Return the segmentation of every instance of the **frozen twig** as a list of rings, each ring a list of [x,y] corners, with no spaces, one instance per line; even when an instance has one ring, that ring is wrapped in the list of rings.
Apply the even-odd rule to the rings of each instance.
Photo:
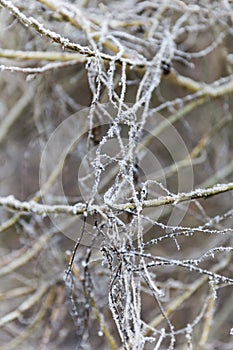
[[[167,307],[166,311],[166,315],[168,316],[172,314],[174,312],[188,299],[199,289],[208,281],[208,276],[203,276],[193,282],[189,287],[189,289],[175,299],[171,301]],[[216,264],[212,269],[212,273],[216,273],[225,268],[229,263],[230,259],[223,259],[220,263]],[[151,327],[156,327],[163,321],[163,317],[164,316],[160,315],[154,319],[150,324]],[[148,336],[151,332],[149,329],[146,333]]]
[[[27,74],[39,74],[44,73],[48,71],[52,70],[69,66],[79,63],[79,60],[78,62],[74,61],[69,61],[65,62],[58,62],[47,64],[41,67],[25,67],[12,66],[0,65],[0,71],[10,71],[11,73],[18,72],[24,73]]]
[[[74,205],[49,205],[36,203],[35,201],[23,202],[18,200],[14,198],[15,197],[11,195],[6,197],[0,197],[0,206],[4,207],[10,210],[21,212],[30,212],[39,215],[43,216],[53,214],[80,215],[84,214],[86,210],[86,204],[81,202]],[[202,198],[206,199],[209,197],[233,190],[233,183],[229,183],[225,184],[218,184],[212,187],[205,189],[197,189],[190,192],[185,193],[181,193],[174,195],[162,196],[158,198],[149,200],[145,200],[142,204],[143,208],[151,207],[155,207],[172,204],[177,204],[182,202],[189,201]],[[88,207],[88,214],[91,214],[95,212],[106,212],[110,209],[105,205],[100,206],[96,205],[93,205]],[[136,203],[126,203],[124,204],[114,204],[113,208],[117,210],[136,209]]]
[[[84,345],[91,348],[96,336],[88,329],[94,315],[99,326],[98,339],[101,348],[108,346],[114,350],[122,346],[126,349],[165,348],[172,350],[185,346],[190,350],[196,346],[215,347],[220,340],[211,333],[230,317],[229,306],[226,314],[219,301],[213,302],[217,291],[225,286],[226,296],[233,282],[230,266],[232,223],[232,212],[231,202],[233,183],[227,180],[232,171],[230,128],[232,120],[232,105],[233,79],[229,45],[226,40],[232,32],[231,25],[232,19],[230,1],[205,2],[201,5],[194,1],[187,5],[182,1],[109,1],[102,3],[91,1],[37,0],[0,0],[1,43],[0,60],[2,100],[0,104],[1,119],[0,130],[0,142],[4,152],[1,163],[3,190],[10,196],[0,196],[1,219],[0,232],[4,231],[16,238],[13,251],[8,245],[9,238],[3,235],[3,258],[0,264],[0,276],[10,281],[11,292],[0,292],[0,298],[6,299],[6,309],[0,319],[1,332],[7,332],[15,337],[0,348],[8,350],[35,339],[42,339],[41,344],[31,344],[41,350],[56,347],[74,330],[78,336],[76,347]],[[62,144],[56,154],[43,152],[40,164],[40,189],[35,192],[40,153],[36,143],[57,146],[51,142],[61,123],[69,119],[70,114],[79,111],[81,104],[90,107],[83,129],[79,119],[75,121],[80,139],[75,128],[63,128],[70,145]],[[67,242],[59,237],[59,230],[79,238],[70,254],[68,269],[64,265],[63,245]],[[66,316],[65,309],[68,305],[75,329],[70,324],[60,327]],[[19,120],[29,104],[31,117],[26,115],[19,133],[17,129]],[[110,310],[119,334],[110,334],[112,323]],[[110,311],[100,301],[109,296]],[[20,302],[12,308],[9,301],[20,298]],[[23,82],[26,73],[35,80]],[[209,282],[212,288],[210,296],[205,287]],[[178,143],[172,136],[173,129],[179,137]],[[16,200],[14,193],[28,200]],[[31,325],[25,325],[28,315],[32,321]],[[186,321],[180,329],[180,316]],[[82,171],[77,176],[76,162]],[[200,308],[195,303],[201,294]],[[65,285],[61,281],[66,268]],[[95,250],[96,260],[89,259]],[[191,312],[188,316],[184,311],[187,306]],[[14,174],[12,165],[19,164]],[[88,248],[82,245],[86,239]],[[28,181],[28,174],[34,176]]]
[[[76,43],[72,42],[67,38],[63,37],[59,34],[49,29],[45,28],[43,24],[38,21],[34,18],[25,16],[11,1],[5,0],[0,0],[0,5],[1,5],[11,11],[25,27],[30,27],[37,31],[36,32],[49,38],[55,43],[59,44],[62,49],[66,49],[78,52],[80,54],[88,58],[92,57],[96,57],[96,52],[85,46],[82,46]],[[124,61],[129,65],[137,65],[141,66],[146,64],[146,60],[143,62],[126,58],[119,58],[115,61],[120,63]],[[100,58],[106,61],[112,61],[113,56],[103,53],[99,53]]]

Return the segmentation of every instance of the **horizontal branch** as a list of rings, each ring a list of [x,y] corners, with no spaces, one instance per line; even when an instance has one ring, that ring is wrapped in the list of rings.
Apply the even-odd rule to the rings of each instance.
[[[118,210],[122,211],[127,209],[132,210],[136,209],[137,205],[134,203],[130,203],[118,204],[112,203],[109,205],[92,205],[87,209],[86,204],[81,202],[74,205],[54,205],[40,204],[33,201],[21,201],[17,200],[14,196],[11,195],[6,197],[0,197],[0,206],[4,207],[10,210],[21,212],[27,212],[36,214],[41,216],[52,214],[80,215],[87,213],[89,215],[100,212],[107,212],[110,210]],[[153,207],[157,207],[170,204],[175,205],[181,202],[189,201],[195,199],[207,198],[218,194],[233,190],[233,182],[226,184],[218,184],[212,187],[205,189],[197,189],[189,192],[183,193],[179,193],[174,195],[162,196],[158,198],[147,200],[142,203],[142,208]]]
[[[205,189],[198,189],[188,192],[175,194],[166,196],[162,196],[158,198],[144,201],[142,204],[142,208],[153,207],[157,207],[172,204],[170,205],[175,205],[181,202],[190,201],[196,199],[206,198],[222,193],[233,190],[233,181],[232,183],[224,184],[218,184],[212,187]],[[113,204],[113,208],[119,210],[133,210],[137,207],[135,203],[127,203],[125,204]]]
[[[86,204],[80,203],[70,206],[72,205],[51,205],[41,204],[34,201],[21,201],[17,200],[14,196],[10,195],[11,196],[4,197],[0,197],[0,206],[2,206],[14,211],[34,213],[35,214],[45,216],[43,215],[54,214],[80,215],[84,213],[86,206]]]
[[[76,53],[51,51],[42,52],[44,51],[28,51],[16,50],[4,49],[0,49],[0,58],[14,59],[27,60],[38,60],[55,61],[55,62],[59,61],[64,62],[70,61],[83,62],[87,61],[86,57],[78,53]]]
[[[63,62],[55,62],[49,63],[41,67],[26,67],[12,66],[0,65],[0,71],[8,71],[12,73],[17,72],[19,72],[27,74],[38,74],[46,72],[52,70],[69,66],[79,63],[80,62],[72,61],[67,61]]]
[[[66,49],[78,52],[80,54],[87,57],[97,57],[110,62],[114,60],[116,63],[120,63],[124,62],[131,66],[139,65],[139,66],[143,65],[147,65],[147,60],[140,61],[135,59],[126,58],[114,56],[92,50],[89,47],[80,45],[76,43],[70,41],[69,39],[62,36],[58,33],[44,27],[44,25],[32,17],[28,17],[15,6],[11,1],[5,0],[0,0],[0,5],[8,9],[25,27],[29,27],[35,30],[39,34],[47,37],[62,47],[62,49]]]
[[[34,68],[8,67],[4,65],[0,65],[0,70],[19,71],[25,73],[41,73],[49,69],[59,68],[59,65],[62,65],[62,62],[67,62],[68,65],[77,63],[83,63],[88,61],[88,57],[78,53],[64,52],[49,51],[45,52],[39,51],[24,51],[20,50],[0,49],[0,58],[23,60],[35,60],[40,61],[42,60],[52,62],[57,62],[57,66],[51,66],[47,65],[43,67]],[[233,75],[227,76],[226,82],[216,81],[212,84],[207,84],[198,82],[188,77],[183,76],[179,74],[173,70],[170,75],[170,80],[176,84],[194,92],[200,93],[199,98],[211,97],[215,98],[223,96],[233,92]],[[142,71],[143,71],[143,64],[139,64]],[[149,65],[149,62],[146,63]]]

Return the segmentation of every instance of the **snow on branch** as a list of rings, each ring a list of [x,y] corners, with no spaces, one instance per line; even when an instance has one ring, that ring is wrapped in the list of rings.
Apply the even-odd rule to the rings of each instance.
[[[86,204],[81,202],[74,205],[52,205],[40,204],[34,201],[21,201],[17,200],[14,196],[10,195],[5,197],[0,197],[0,206],[4,207],[10,210],[21,212],[30,212],[39,215],[59,214],[74,215],[80,215],[86,213]],[[162,196],[158,198],[149,200],[145,200],[142,204],[143,208],[153,207],[157,207],[165,205],[173,204],[174,205],[179,203],[196,199],[206,198],[220,194],[226,192],[233,190],[233,183],[230,183],[224,184],[218,184],[212,187],[205,189],[197,189],[190,192],[185,193],[181,193],[174,195]],[[109,208],[107,205],[91,205],[88,209],[88,215],[92,214],[95,212],[108,212]],[[134,209],[137,207],[135,203],[115,204],[112,203],[110,207],[119,210]]]
[[[29,18],[21,12],[15,5],[13,5],[11,1],[4,0],[0,0],[0,5],[1,5],[11,11],[14,16],[26,27],[30,27],[40,34],[45,36],[51,39],[55,43],[61,45],[62,49],[66,49],[78,52],[78,53],[87,57],[96,57],[97,53],[86,46],[82,46],[76,43],[72,42],[68,39],[53,31],[49,29],[44,27],[44,25],[34,18],[30,16]],[[142,66],[147,64],[146,60],[142,62],[143,61],[134,60],[127,58],[116,58],[116,63],[126,62],[128,64],[133,66],[138,65]],[[108,61],[112,61],[115,57],[104,53],[98,53],[98,56],[102,59]]]
[[[215,332],[225,316],[225,325],[230,319],[225,314],[225,305],[232,314],[229,291],[233,283],[231,264],[232,254],[232,171],[232,105],[233,81],[230,39],[232,35],[232,5],[226,0],[200,2],[137,0],[114,1],[42,0],[0,0],[0,78],[1,97],[0,106],[1,185],[4,191],[0,199],[0,231],[3,237],[3,257],[0,262],[0,276],[7,281],[0,293],[0,299],[20,297],[13,308],[7,301],[0,319],[1,331],[15,338],[4,346],[12,349],[28,339],[35,348],[59,347],[68,335],[77,333],[78,343],[73,347],[92,349],[98,336],[99,348],[124,349],[161,349],[223,347],[230,341],[227,336],[221,344],[223,332]],[[64,319],[68,319],[65,308],[75,322],[63,329]],[[36,324],[40,326],[34,337],[41,340],[41,345],[30,340]],[[67,236],[75,241],[67,252]],[[224,289],[221,298],[215,303],[217,292]],[[109,308],[98,301],[109,299]],[[117,328],[112,334],[113,320]],[[27,326],[28,319],[33,321]]]

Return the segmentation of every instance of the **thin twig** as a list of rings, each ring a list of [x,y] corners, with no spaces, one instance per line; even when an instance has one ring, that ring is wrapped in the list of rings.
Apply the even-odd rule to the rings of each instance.
[[[19,72],[27,74],[35,74],[44,73],[48,71],[60,68],[62,68],[67,67],[78,63],[81,61],[75,62],[77,61],[69,61],[65,62],[57,62],[44,65],[46,66],[38,67],[24,67],[26,68],[16,66],[12,66],[0,65],[0,71],[10,71],[11,73],[18,72]]]
[[[174,312],[179,309],[180,306],[188,299],[198,290],[208,281],[208,276],[202,276],[197,280],[190,285],[189,289],[175,299],[171,301],[167,307],[165,312],[167,316],[171,315]],[[218,264],[214,266],[211,270],[212,274],[218,272],[226,267],[229,263],[230,259],[229,258],[223,260]],[[164,320],[163,315],[158,315],[152,322],[151,320],[150,327],[151,327],[155,328],[156,327]],[[146,335],[150,335],[152,331],[153,330],[149,329],[146,331]]]

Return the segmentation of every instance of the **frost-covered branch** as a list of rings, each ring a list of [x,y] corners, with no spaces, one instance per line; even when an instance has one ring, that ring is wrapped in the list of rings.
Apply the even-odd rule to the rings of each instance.
[[[233,190],[233,183],[228,183],[226,184],[218,184],[210,188],[204,189],[199,189],[186,193],[180,193],[176,195],[162,196],[156,199],[147,200],[142,203],[142,207],[145,208],[150,207],[154,207],[171,204],[177,204],[182,202],[189,201],[195,199],[203,198],[205,199],[212,196],[229,191]],[[135,209],[135,204],[128,203],[123,205],[118,205],[114,204],[114,208],[116,208],[120,210],[129,209]]]
[[[14,198],[15,197],[11,195],[6,197],[0,197],[0,206],[4,207],[10,210],[22,212],[30,212],[39,215],[59,214],[74,215],[79,215],[84,214],[87,210],[87,205],[81,202],[74,205],[54,205],[40,204],[34,201],[20,201]],[[145,200],[142,204],[143,208],[164,206],[162,205],[177,204],[183,202],[202,198],[206,199],[209,197],[233,190],[233,183],[230,183],[224,184],[218,184],[212,187],[205,189],[199,189],[186,193],[181,193],[174,195],[162,196],[158,198],[149,200]],[[88,214],[91,214],[95,212],[108,212],[109,208],[107,205],[92,205],[88,207]],[[113,203],[109,206],[118,210],[123,210],[130,209],[132,210],[136,208],[136,203],[117,204]]]
[[[27,74],[41,74],[46,72],[52,70],[69,66],[76,64],[78,63],[75,61],[68,61],[66,62],[58,62],[47,64],[41,67],[24,67],[12,66],[0,65],[0,71],[8,71],[12,73],[17,72],[19,72]]]
[[[97,343],[99,348],[142,350],[149,348],[174,350],[183,348],[192,349],[199,347],[228,349],[230,341],[231,292],[233,281],[231,265],[232,251],[232,172],[232,119],[233,65],[231,45],[233,10],[231,1],[219,0],[198,2],[138,0],[111,1],[45,0],[0,0],[0,88],[1,92],[0,109],[0,214],[1,250],[0,275],[3,281],[0,296],[4,303],[4,312],[0,318],[1,333],[5,342],[1,349],[28,348],[48,349],[68,347],[93,349]]]
[[[16,199],[12,196],[7,196],[9,197],[1,197],[0,200],[0,206],[2,206],[14,211],[25,212],[33,213],[39,215],[60,214],[75,215],[79,215],[84,213],[87,204],[79,203],[75,205],[52,205],[40,204],[34,201],[24,202],[20,201]]]
[[[209,277],[206,275],[204,275],[197,279],[196,279],[184,293],[173,300],[168,304],[166,311],[166,315],[168,316],[175,312],[179,307],[195,293],[205,284]],[[214,274],[223,270],[227,267],[228,264],[230,259],[228,257],[227,259],[223,259],[217,264],[212,268],[211,272]],[[151,327],[156,327],[163,321],[163,317],[164,316],[160,315],[154,319],[150,324]],[[146,334],[148,335],[152,333],[150,329]]]
[[[79,45],[79,44],[72,42],[68,39],[53,31],[49,29],[44,27],[44,25],[31,16],[29,17],[25,16],[11,1],[5,0],[0,0],[0,5],[1,5],[11,11],[14,16],[26,27],[30,27],[37,31],[36,32],[49,38],[53,40],[53,42],[59,44],[62,49],[66,49],[78,52],[79,54],[83,55],[88,58],[96,57],[96,52],[92,50],[88,47]],[[101,59],[112,62],[111,61],[114,59],[116,63],[126,62],[127,64],[132,66],[139,65],[139,66],[146,65],[146,60],[144,61],[133,60],[128,58],[113,58],[115,57],[104,53],[100,53],[99,55]]]

